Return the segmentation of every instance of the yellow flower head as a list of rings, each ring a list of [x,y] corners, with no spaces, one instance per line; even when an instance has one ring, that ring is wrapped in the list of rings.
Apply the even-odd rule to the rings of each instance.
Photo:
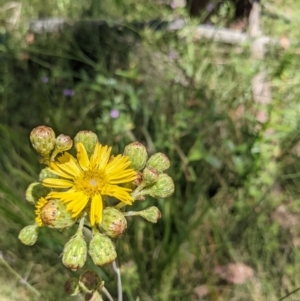
[[[44,206],[45,206],[48,201],[45,198],[41,197],[38,201],[35,206],[36,210],[35,211],[36,216],[35,220],[38,226],[40,227],[44,226],[44,224],[41,217],[41,211]]]
[[[73,156],[66,152],[55,161],[50,163],[49,170],[60,178],[47,178],[43,180],[43,185],[55,189],[47,195],[46,199],[59,199],[66,204],[68,211],[72,212],[72,217],[76,217],[82,213],[86,208],[89,208],[90,214],[90,221],[91,225],[102,223],[103,201],[103,196],[110,196],[115,198],[126,204],[131,205],[134,198],[130,195],[131,189],[119,186],[119,184],[129,183],[135,180],[137,175],[133,169],[129,168],[130,162],[128,157],[120,155],[112,158],[110,154],[111,152],[111,147],[105,146],[97,143],[93,153],[89,159],[86,149],[82,143],[76,143],[77,161]]]

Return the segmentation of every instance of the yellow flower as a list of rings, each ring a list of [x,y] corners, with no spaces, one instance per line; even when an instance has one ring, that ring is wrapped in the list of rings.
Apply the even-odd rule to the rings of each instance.
[[[76,217],[82,213],[86,208],[89,208],[90,214],[90,221],[91,225],[102,223],[103,201],[103,196],[110,196],[115,198],[126,204],[131,205],[134,198],[130,195],[131,189],[119,186],[117,185],[131,182],[135,180],[137,175],[133,169],[129,168],[130,162],[128,157],[120,155],[111,158],[111,147],[105,146],[97,143],[93,153],[89,159],[86,149],[82,143],[76,143],[77,157],[77,161],[73,156],[66,152],[61,156],[55,162],[51,162],[49,168],[51,172],[59,176],[59,178],[48,178],[43,180],[42,185],[55,189],[47,195],[46,199],[58,199],[67,204],[67,209],[72,213],[72,217]]]
[[[36,210],[35,211],[36,216],[35,220],[38,226],[40,227],[44,226],[44,224],[41,217],[41,211],[44,206],[45,206],[48,201],[45,198],[41,197],[38,201],[35,206]]]

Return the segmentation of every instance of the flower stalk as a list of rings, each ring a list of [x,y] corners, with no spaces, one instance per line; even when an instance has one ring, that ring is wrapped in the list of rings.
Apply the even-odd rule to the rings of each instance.
[[[134,216],[140,216],[152,223],[156,223],[161,217],[161,213],[157,207],[153,206],[140,211],[126,211],[125,207],[131,205],[136,201],[144,201],[147,195],[159,199],[169,197],[174,191],[174,184],[172,178],[165,173],[171,164],[168,157],[162,153],[156,153],[149,157],[146,146],[138,142],[133,142],[126,146],[123,154],[111,155],[112,147],[100,143],[96,134],[90,131],[84,130],[77,133],[74,139],[64,134],[56,135],[51,127],[44,126],[38,126],[30,133],[30,140],[39,157],[40,163],[45,164],[40,173],[37,181],[30,184],[26,191],[26,198],[29,203],[34,206],[35,218],[35,223],[26,227],[20,231],[19,238],[21,242],[27,245],[33,245],[38,240],[38,231],[40,227],[47,227],[53,230],[63,231],[64,229],[78,225],[78,229],[65,245],[62,256],[62,262],[69,269],[76,271],[84,266],[89,254],[96,266],[103,266],[112,264],[117,279],[118,301],[123,301],[121,274],[116,262],[117,252],[113,239],[120,236],[127,229],[127,217]],[[109,301],[114,301],[97,273],[91,270],[87,270],[78,278],[71,277],[65,284],[65,290],[68,295],[84,294],[85,300],[94,301],[103,301],[102,294],[106,296]],[[83,234],[83,227],[89,228],[92,233],[92,237],[88,245]]]

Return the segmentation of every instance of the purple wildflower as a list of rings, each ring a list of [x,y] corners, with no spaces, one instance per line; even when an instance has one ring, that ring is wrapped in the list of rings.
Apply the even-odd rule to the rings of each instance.
[[[43,76],[41,79],[41,80],[44,84],[48,83],[49,79],[47,76]]]
[[[63,94],[64,96],[68,96],[72,97],[75,93],[76,92],[72,89],[65,88],[64,90],[63,88]]]
[[[170,51],[168,55],[171,60],[173,60],[177,59],[178,56],[176,52],[174,51]]]
[[[214,4],[210,2],[207,6],[206,9],[209,13],[210,12],[215,8],[215,4]]]
[[[119,114],[119,111],[117,109],[113,109],[112,111],[111,109],[110,116],[113,118],[118,118]]]

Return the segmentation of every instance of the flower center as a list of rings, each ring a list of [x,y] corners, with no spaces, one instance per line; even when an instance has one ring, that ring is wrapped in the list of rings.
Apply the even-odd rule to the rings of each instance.
[[[91,197],[95,195],[96,194],[101,194],[107,183],[104,173],[98,170],[87,170],[79,177],[74,180],[75,187],[77,191],[82,191],[87,195]]]

